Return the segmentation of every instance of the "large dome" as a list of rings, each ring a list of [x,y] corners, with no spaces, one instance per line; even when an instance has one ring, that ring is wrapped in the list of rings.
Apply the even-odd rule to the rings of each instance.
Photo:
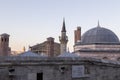
[[[108,29],[101,27],[99,25],[96,27],[91,29],[84,33],[81,39],[81,43],[87,44],[90,43],[119,43],[119,39],[118,38],[115,34],[115,33]]]

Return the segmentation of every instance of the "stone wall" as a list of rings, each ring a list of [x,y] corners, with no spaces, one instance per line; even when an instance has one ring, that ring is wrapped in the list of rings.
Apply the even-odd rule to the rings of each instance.
[[[0,57],[0,80],[37,80],[37,73],[42,73],[43,79],[44,80],[120,80],[120,63],[115,61],[105,60],[89,58],[76,57],[72,58],[63,58],[53,57],[49,58],[35,57]]]
[[[113,51],[109,52],[103,52],[97,51],[99,52],[95,51],[97,52],[92,51],[94,52],[90,51],[92,52],[78,52],[77,54],[81,56],[82,57],[91,57],[101,59],[107,59],[112,60],[116,60],[120,61],[120,52],[111,52]]]

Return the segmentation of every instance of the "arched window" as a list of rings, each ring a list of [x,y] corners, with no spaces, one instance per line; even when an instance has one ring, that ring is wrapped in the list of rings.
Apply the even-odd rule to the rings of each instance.
[[[3,42],[3,38],[1,38],[2,43]]]

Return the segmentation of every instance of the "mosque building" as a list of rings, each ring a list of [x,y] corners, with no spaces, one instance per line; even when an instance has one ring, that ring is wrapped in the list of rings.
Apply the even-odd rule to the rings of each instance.
[[[86,32],[81,36],[81,27],[78,27],[75,31],[75,39],[74,52],[70,53],[70,52],[66,50],[68,39],[66,32],[65,20],[63,20],[63,24],[61,32],[61,36],[59,37],[60,43],[58,43],[54,42],[54,38],[51,37],[47,38],[47,41],[31,47],[31,50],[26,51],[24,47],[24,52],[18,55],[10,56],[9,39],[9,35],[7,34],[2,34],[0,40],[0,80],[120,80],[120,61],[116,60],[113,60],[113,58],[119,59],[120,49],[120,43],[118,38],[111,30],[101,27],[98,22],[98,26],[89,30]],[[56,50],[60,50],[58,54],[55,53]],[[54,46],[57,44],[59,47]]]
[[[75,39],[74,52],[79,54],[82,57],[91,57],[105,59],[119,60],[120,58],[120,43],[119,39],[115,33],[108,29],[100,26],[99,21],[97,27],[91,29],[87,31],[81,36],[81,27],[78,27],[76,31],[75,29]]]
[[[33,46],[30,46],[30,50],[35,53],[41,54],[42,53],[48,55],[50,57],[52,57],[60,55],[62,53],[66,53],[67,51],[66,47],[67,49],[68,36],[66,34],[66,28],[65,23],[65,19],[63,19],[63,23],[61,32],[61,36],[59,36],[59,39],[60,43],[54,42],[54,38],[50,37],[46,39],[48,40],[44,42]]]

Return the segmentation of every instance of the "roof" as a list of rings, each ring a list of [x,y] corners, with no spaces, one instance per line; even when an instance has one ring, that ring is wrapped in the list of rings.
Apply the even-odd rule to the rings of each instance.
[[[0,35],[1,36],[8,36],[9,38],[10,35],[6,33],[4,33]]]
[[[31,46],[29,46],[33,49],[41,49],[42,47],[46,47],[47,43],[47,41],[46,41],[42,42],[42,43]],[[54,45],[61,45],[59,43],[55,42],[54,41]]]
[[[47,57],[41,53],[41,55],[39,55],[36,53],[30,52],[32,51],[29,51],[19,54],[19,56],[28,57]]]
[[[115,33],[108,29],[101,27],[99,25],[96,27],[91,29],[84,33],[82,37],[81,38],[81,43],[89,44],[90,43],[120,43],[118,38]]]

